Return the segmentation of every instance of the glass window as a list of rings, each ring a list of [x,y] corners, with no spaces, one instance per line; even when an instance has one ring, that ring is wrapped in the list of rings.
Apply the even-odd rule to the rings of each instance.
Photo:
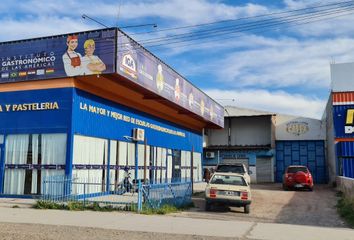
[[[234,165],[218,165],[216,171],[219,172],[228,172],[244,174],[245,172],[244,167],[242,165],[238,166]]]
[[[287,173],[295,173],[300,171],[306,173],[308,172],[308,169],[305,167],[289,167],[287,171]]]
[[[243,186],[247,186],[247,184],[244,179],[243,177],[239,176],[226,175],[214,174],[210,182],[212,184],[230,185]]]
[[[105,190],[106,171],[106,167],[108,156],[108,140],[99,138],[89,137],[85,136],[75,135],[74,138],[73,161],[73,177],[74,181],[85,181],[91,183],[84,190],[81,184],[74,184],[73,188],[73,192],[78,193],[87,193],[100,192]]]
[[[66,155],[66,144],[67,134],[18,134],[16,135],[8,135],[6,138],[6,144],[5,153],[6,157],[5,162],[4,194],[14,194],[18,195],[27,194],[41,194],[41,183],[46,176],[53,175],[64,175],[64,170],[49,169],[49,165],[65,165]]]

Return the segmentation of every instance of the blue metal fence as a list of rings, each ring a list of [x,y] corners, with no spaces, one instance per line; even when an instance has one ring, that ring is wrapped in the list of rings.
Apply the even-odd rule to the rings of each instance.
[[[178,207],[191,203],[192,191],[192,182],[176,182],[174,183],[162,184],[146,185],[142,185],[141,192],[142,190],[142,196],[146,207],[151,208],[157,209],[166,204],[171,205]]]
[[[94,203],[103,206],[110,206],[126,210],[137,211],[139,212],[146,208],[158,209],[167,204],[179,207],[186,205],[192,202],[191,198],[192,194],[192,182],[180,182],[152,184],[143,184],[140,180],[136,183],[124,182],[117,184],[111,184],[107,187],[105,182],[100,179],[91,178],[89,179],[67,178],[63,176],[50,176],[43,179],[42,184],[42,200],[50,202],[62,203],[79,202],[85,205]]]

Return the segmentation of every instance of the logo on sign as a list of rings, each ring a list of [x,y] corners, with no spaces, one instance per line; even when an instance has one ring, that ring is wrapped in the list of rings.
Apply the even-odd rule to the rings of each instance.
[[[137,73],[136,62],[130,53],[128,53],[124,55],[122,59],[121,64],[120,70],[132,77],[132,78],[137,79]]]
[[[301,122],[293,121],[295,122],[290,122],[286,124],[286,131],[289,133],[293,134],[297,136],[304,134],[309,131],[309,127],[307,122]]]
[[[354,125],[353,127],[354,119],[354,109],[347,109],[346,116],[345,129],[345,134],[350,134],[354,133]]]
[[[18,73],[16,72],[12,72],[10,75],[11,78],[14,78],[18,76]]]

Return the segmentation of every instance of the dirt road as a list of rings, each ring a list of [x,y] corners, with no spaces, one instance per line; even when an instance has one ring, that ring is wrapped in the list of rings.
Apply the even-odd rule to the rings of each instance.
[[[243,208],[232,208],[216,207],[210,212],[205,212],[203,194],[194,198],[195,208],[185,212],[176,214],[186,217],[227,220],[239,220],[272,223],[280,223],[306,225],[312,226],[335,227],[347,227],[337,214],[336,207],[337,199],[335,190],[327,185],[316,185],[314,192],[304,191],[283,191],[280,184],[265,184],[263,185],[252,185],[252,195],[253,201],[251,205],[251,214],[243,214]]]

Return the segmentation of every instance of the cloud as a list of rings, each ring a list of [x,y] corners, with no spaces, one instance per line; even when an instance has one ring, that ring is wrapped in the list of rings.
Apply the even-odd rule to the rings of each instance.
[[[241,16],[249,16],[267,12],[267,7],[261,5],[249,4],[242,6],[227,5],[219,1],[197,0],[190,1],[188,0],[147,0],[143,1],[123,1],[120,10],[120,19],[131,19],[151,17],[163,18],[170,20],[175,20],[181,23],[204,23],[209,21],[234,18]],[[42,1],[32,0],[19,3],[11,1],[5,0],[0,9],[0,13],[8,13],[10,9],[16,9],[16,12],[22,13],[26,15],[62,15],[75,17],[79,17],[84,13],[92,16],[110,18],[118,16],[119,6],[119,1],[108,0],[104,1],[87,0],[84,5],[81,1],[64,0],[60,1],[51,0],[47,0],[44,5]]]
[[[208,58],[201,58],[195,63],[185,64],[184,71],[194,75],[203,74],[204,69],[212,69],[211,73],[213,77],[213,81],[218,82],[232,88],[241,88],[250,87],[280,89],[285,88],[312,89],[328,89],[330,85],[330,70],[329,66],[332,61],[340,62],[353,61],[354,43],[354,39],[348,38],[322,39],[306,39],[300,40],[293,38],[269,39],[252,36],[245,36],[237,43],[224,44],[229,47],[222,46],[230,51],[227,53],[221,54],[210,54]],[[231,52],[232,47],[236,48]],[[217,51],[221,51],[221,46]]]
[[[320,119],[324,111],[327,99],[321,99],[313,97],[310,97],[299,94],[292,94],[281,91],[271,91],[259,89],[224,90],[218,89],[204,89],[208,95],[215,99],[219,99],[219,102],[224,105],[233,105],[238,107],[262,110],[272,112],[313,118]],[[234,98],[234,102],[230,100]],[[227,100],[220,100],[225,99]]]
[[[67,17],[58,17],[54,16],[52,17],[48,16],[44,16],[39,18],[32,18],[20,20],[4,19],[0,21],[1,29],[0,41],[5,41],[23,39],[30,38],[47,36],[81,31],[90,29],[90,26],[86,25],[83,21],[74,21]]]

